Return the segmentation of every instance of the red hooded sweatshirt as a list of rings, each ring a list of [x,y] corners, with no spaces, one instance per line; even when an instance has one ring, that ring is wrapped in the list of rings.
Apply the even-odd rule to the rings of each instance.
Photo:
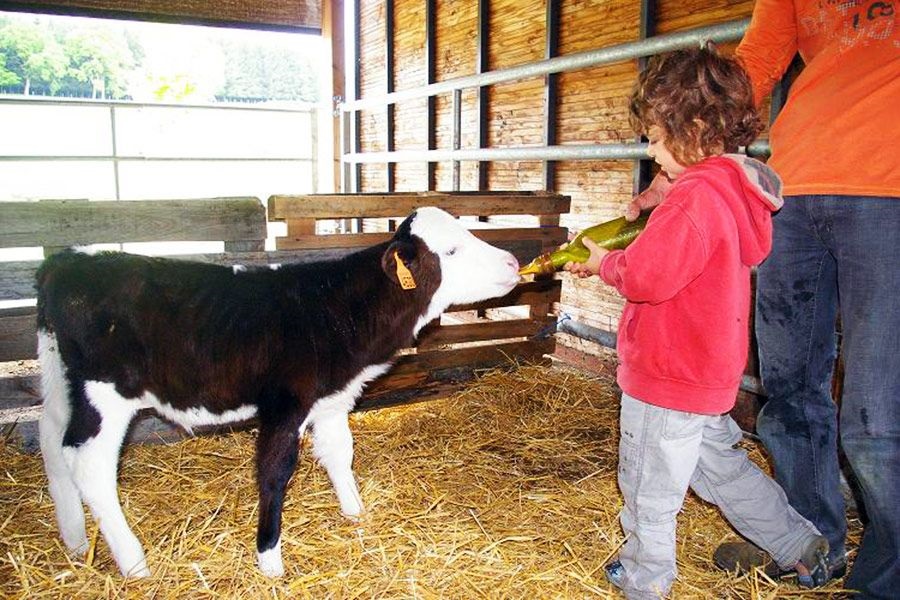
[[[772,236],[771,213],[781,207],[781,183],[777,175],[763,163],[741,155],[723,155],[709,158],[686,169],[651,216],[645,229],[627,249],[609,252],[601,262],[599,276],[607,283],[614,286],[627,301],[620,321],[617,346],[619,361],[617,380],[623,391],[633,397],[661,407],[702,414],[722,414],[733,408],[747,358],[749,343],[750,268],[760,263],[770,253]]]

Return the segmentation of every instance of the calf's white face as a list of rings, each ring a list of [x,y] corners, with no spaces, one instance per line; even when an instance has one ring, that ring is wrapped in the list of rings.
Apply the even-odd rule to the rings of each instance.
[[[432,306],[441,312],[449,305],[476,302],[505,295],[517,285],[520,279],[518,273],[519,263],[512,254],[478,239],[453,217],[441,209],[431,207],[419,208],[411,225],[411,233],[422,240],[440,260],[441,274],[441,283],[432,300]]]

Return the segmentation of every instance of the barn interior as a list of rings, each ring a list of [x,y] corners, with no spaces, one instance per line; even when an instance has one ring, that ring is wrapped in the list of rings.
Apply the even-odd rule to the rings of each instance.
[[[34,341],[33,275],[40,258],[0,263],[0,299],[19,303],[0,310],[0,431],[4,437],[0,499],[0,592],[10,598],[240,597],[359,598],[613,598],[621,596],[604,578],[602,567],[624,542],[618,522],[621,500],[616,484],[619,391],[615,382],[615,334],[624,301],[611,286],[562,274],[524,283],[506,300],[453,308],[402,354],[394,371],[369,387],[350,423],[356,440],[355,467],[368,514],[357,524],[341,517],[328,481],[304,444],[284,509],[286,577],[270,580],[256,570],[253,533],[256,516],[253,425],[207,429],[194,438],[149,414],[135,427],[120,463],[120,499],[137,536],[144,542],[155,575],[147,581],[122,579],[91,517],[87,557],[73,560],[59,539],[36,442],[41,399]],[[471,1],[412,0],[172,1],[164,0],[10,0],[2,11],[308,34],[322,39],[320,99],[307,118],[317,143],[310,165],[312,183],[254,199],[241,190],[213,199],[186,194],[158,200],[135,192],[85,199],[80,191],[24,200],[0,192],[0,248],[36,247],[44,256],[68,245],[173,241],[223,242],[222,250],[195,258],[226,264],[326,259],[386,239],[402,217],[419,206],[437,205],[464,219],[478,236],[515,253],[521,264],[565,241],[571,232],[617,217],[656,172],[629,123],[627,100],[640,70],[650,56],[713,39],[725,54],[734,50],[749,22],[754,0]],[[843,597],[841,579],[814,591],[801,590],[790,577],[775,581],[758,570],[746,576],[718,571],[710,559],[717,544],[737,536],[715,508],[690,495],[679,518],[677,598]],[[742,445],[763,468],[770,468],[754,433],[755,416],[765,399],[752,351],[733,415],[747,433]],[[776,116],[791,84],[789,74],[763,106],[768,122]],[[0,167],[20,165],[34,158],[5,145]],[[848,548],[851,561],[863,525],[854,511]],[[745,152],[765,160],[768,150],[765,132]],[[842,375],[838,364],[832,393],[840,397]],[[265,241],[275,227],[279,233],[273,245]]]

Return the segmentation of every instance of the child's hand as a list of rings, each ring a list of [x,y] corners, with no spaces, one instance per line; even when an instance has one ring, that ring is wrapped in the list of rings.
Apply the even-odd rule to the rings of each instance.
[[[590,239],[586,237],[582,240],[586,248],[590,249],[590,255],[587,261],[583,263],[573,262],[566,263],[563,268],[580,278],[586,278],[599,273],[600,263],[608,251],[598,245]]]

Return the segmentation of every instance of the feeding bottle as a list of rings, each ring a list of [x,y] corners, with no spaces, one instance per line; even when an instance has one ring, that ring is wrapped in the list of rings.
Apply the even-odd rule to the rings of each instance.
[[[542,254],[519,270],[519,275],[548,275],[559,270],[568,262],[586,262],[590,255],[590,251],[583,243],[583,238],[587,237],[603,248],[611,250],[624,248],[636,238],[646,225],[650,212],[645,210],[635,221],[628,221],[622,217],[587,228],[578,233],[567,245],[554,251]]]

